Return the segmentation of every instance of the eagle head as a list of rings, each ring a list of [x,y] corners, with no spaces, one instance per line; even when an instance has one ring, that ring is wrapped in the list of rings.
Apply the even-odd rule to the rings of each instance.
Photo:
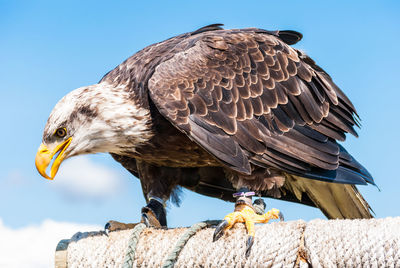
[[[48,179],[53,179],[57,172],[62,161],[75,155],[104,152],[123,154],[134,153],[137,146],[146,142],[151,138],[150,111],[138,104],[133,95],[122,86],[117,87],[104,83],[79,88],[64,96],[54,107],[49,117],[44,130],[42,143],[39,148],[35,160],[36,168],[42,176]],[[46,169],[54,158],[49,177],[46,173]]]

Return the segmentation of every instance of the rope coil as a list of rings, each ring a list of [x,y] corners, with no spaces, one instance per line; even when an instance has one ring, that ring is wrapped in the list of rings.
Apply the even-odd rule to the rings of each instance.
[[[356,266],[371,267],[400,267],[400,217],[394,218],[362,220],[315,220],[308,222],[300,221],[294,221],[266,224],[256,226],[256,234],[254,244],[250,256],[245,258],[246,231],[244,225],[238,224],[217,241],[213,243],[211,238],[215,228],[209,228],[212,224],[208,222],[196,224],[189,228],[161,229],[148,228],[144,231],[143,225],[137,225],[135,229],[113,232],[107,237],[99,232],[89,235],[80,233],[69,240],[61,240],[62,245],[56,250],[56,267],[235,267],[270,267],[274,266],[285,267],[352,267]]]

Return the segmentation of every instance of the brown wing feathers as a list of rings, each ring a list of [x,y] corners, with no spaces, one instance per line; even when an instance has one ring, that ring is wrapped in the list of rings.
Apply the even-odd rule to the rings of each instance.
[[[251,172],[250,163],[260,166],[270,166],[297,174],[311,171],[314,167],[330,170],[337,170],[339,163],[339,148],[334,140],[344,140],[345,131],[356,135],[353,126],[357,124],[353,116],[355,109],[348,99],[332,81],[330,77],[307,56],[284,43],[285,39],[292,43],[300,37],[293,32],[281,32],[281,40],[277,37],[277,33],[248,29],[242,31],[238,30],[210,32],[203,33],[191,47],[159,65],[149,82],[150,95],[161,113],[174,124],[207,150],[233,169],[246,174]]]

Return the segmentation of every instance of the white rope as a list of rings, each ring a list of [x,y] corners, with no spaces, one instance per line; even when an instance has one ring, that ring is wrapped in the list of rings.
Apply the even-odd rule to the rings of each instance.
[[[234,229],[229,230],[217,241],[213,243],[212,236],[215,228],[203,228],[189,238],[178,255],[174,267],[306,267],[310,264],[314,267],[400,267],[400,218],[395,218],[360,220],[314,220],[307,223],[303,221],[277,222],[269,224],[257,225],[255,240],[249,257],[245,259],[246,231],[242,224],[237,224]],[[69,240],[64,267],[122,267],[132,230],[112,232],[108,237],[99,233],[79,233]],[[141,235],[137,245],[132,267],[161,267],[181,237],[187,232],[189,228],[181,228],[162,230],[147,228]]]
[[[331,221],[315,220],[308,223],[305,232],[305,247],[311,263],[313,267],[360,267],[364,266],[373,267],[400,267],[400,218],[387,218],[385,219],[361,220],[343,220]]]

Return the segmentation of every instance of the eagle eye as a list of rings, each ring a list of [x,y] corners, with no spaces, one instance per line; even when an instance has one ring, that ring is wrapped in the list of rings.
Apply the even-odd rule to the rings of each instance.
[[[66,136],[67,133],[66,128],[58,128],[55,132],[54,134],[58,137],[62,138]]]

